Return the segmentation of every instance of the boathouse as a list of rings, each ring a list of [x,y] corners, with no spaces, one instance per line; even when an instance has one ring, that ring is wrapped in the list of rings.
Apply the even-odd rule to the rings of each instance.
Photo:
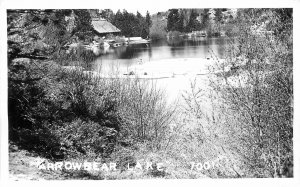
[[[89,9],[88,11],[90,14],[92,22],[91,23],[94,29],[94,33],[99,36],[105,36],[108,34],[118,35],[121,31],[115,26],[106,20],[102,18],[101,17],[98,10],[96,9]]]
[[[96,34],[99,36],[106,36],[108,34],[112,34],[117,35],[122,31],[115,26],[106,20],[105,19],[97,18],[92,18],[92,25]]]

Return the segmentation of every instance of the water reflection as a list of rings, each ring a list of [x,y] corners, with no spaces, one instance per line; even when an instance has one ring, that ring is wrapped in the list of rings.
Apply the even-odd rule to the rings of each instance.
[[[209,51],[212,50],[216,56],[220,58],[224,58],[225,48],[227,41],[223,38],[209,38],[197,37],[199,38],[187,39],[177,39],[154,41],[149,45],[143,44],[125,46],[121,46],[116,48],[109,48],[104,50],[100,52],[100,56],[94,61],[92,65],[91,70],[97,70],[101,69],[107,71],[111,71],[113,66],[118,66],[119,70],[125,70],[134,65],[141,63],[147,63],[153,61],[166,59],[181,58],[207,58],[211,56]]]

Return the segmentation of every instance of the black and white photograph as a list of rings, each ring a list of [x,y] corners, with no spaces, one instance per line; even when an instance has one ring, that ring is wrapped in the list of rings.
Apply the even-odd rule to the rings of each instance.
[[[116,6],[101,1],[89,6],[81,0],[82,7],[65,6],[53,9],[48,2],[43,8],[26,6],[6,6],[1,15],[1,35],[5,36],[1,43],[1,63],[5,70],[1,73],[5,83],[1,91],[7,93],[2,96],[1,104],[6,111],[1,118],[1,139],[8,143],[1,143],[1,150],[6,150],[5,154],[1,153],[1,159],[6,158],[6,162],[1,162],[1,167],[6,166],[6,181],[103,180],[156,180],[189,179],[201,181],[207,179],[243,179],[280,178],[295,179],[295,164],[299,162],[299,157],[295,157],[295,89],[294,36],[298,34],[294,29],[296,10],[293,3],[289,6],[267,6],[240,7],[228,6],[206,7],[204,1],[199,1],[199,6],[189,6],[183,2],[175,6],[170,2],[161,7],[157,1],[155,5],[149,5],[150,1],[136,1]],[[300,1],[293,1],[298,6]]]

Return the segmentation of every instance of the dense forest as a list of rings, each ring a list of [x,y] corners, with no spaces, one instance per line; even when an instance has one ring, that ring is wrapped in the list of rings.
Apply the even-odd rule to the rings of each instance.
[[[80,67],[88,66],[94,58],[93,52],[84,50],[81,45],[71,53],[67,52],[67,45],[72,43],[73,39],[92,41],[94,36],[91,23],[91,17],[87,10],[61,10],[36,9],[32,10],[7,10],[8,104],[9,144],[13,145],[47,159],[52,162],[66,160],[101,160],[101,162],[115,162],[122,167],[118,172],[109,174],[102,172],[93,173],[83,170],[73,172],[61,171],[66,178],[111,179],[165,178],[190,178],[289,177],[293,177],[293,17],[293,9],[238,9],[235,16],[230,16],[227,9],[214,9],[214,19],[209,18],[210,9],[199,10],[189,9],[174,9],[150,16],[148,12],[144,18],[139,12],[135,15],[124,10],[115,14],[108,9],[98,12],[102,17],[107,19],[122,31],[122,35],[161,38],[169,31],[190,32],[209,28],[212,33],[223,30],[230,41],[225,58],[222,62],[211,53],[211,58],[217,63],[213,68],[221,70],[210,77],[211,90],[205,93],[195,82],[183,97],[186,105],[180,106],[175,103],[167,104],[164,92],[156,87],[155,83],[139,79],[106,79],[85,74],[80,68],[66,69],[66,65]],[[189,166],[191,161],[207,162],[218,157],[221,153],[228,158],[226,163],[208,170],[191,170]],[[135,173],[124,171],[127,166],[135,166],[137,162],[152,161],[154,169]],[[247,74],[246,86],[242,86],[241,80],[237,80],[237,87],[232,86],[229,80]],[[203,95],[208,95],[212,110],[206,110],[203,103]],[[167,163],[162,171],[157,169],[157,162]],[[74,25],[67,19],[73,12],[75,16]],[[228,71],[224,67],[230,67]]]
[[[136,15],[132,13],[127,12],[125,9],[122,11],[118,10],[115,14],[113,11],[109,9],[105,9],[100,11],[99,12],[99,16],[107,20],[121,30],[121,35],[128,37],[137,36],[144,38],[150,37],[149,36],[149,30],[152,24],[149,12],[147,12],[145,17],[143,16],[137,11]]]
[[[236,17],[236,9],[221,8],[223,9],[170,9],[166,12],[161,12],[157,14],[152,16],[152,20],[154,20],[154,24],[152,25],[150,34],[154,39],[156,35],[168,35],[165,33],[171,33],[175,32],[184,33],[190,33],[194,31],[205,31],[210,36],[220,36],[222,32],[228,36],[230,31],[229,28],[232,27],[232,22]],[[159,17],[160,21],[156,23],[156,21]],[[164,21],[162,20],[166,20],[163,26],[161,25]]]

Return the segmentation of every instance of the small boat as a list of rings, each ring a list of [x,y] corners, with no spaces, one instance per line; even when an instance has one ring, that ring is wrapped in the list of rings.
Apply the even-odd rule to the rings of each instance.
[[[114,47],[119,47],[123,45],[120,43],[115,43],[111,45]]]

